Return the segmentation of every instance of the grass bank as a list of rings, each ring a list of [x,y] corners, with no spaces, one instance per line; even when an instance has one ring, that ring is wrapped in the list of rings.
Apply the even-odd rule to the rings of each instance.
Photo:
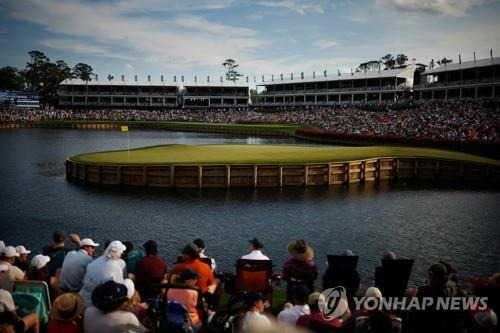
[[[425,148],[382,146],[352,147],[319,147],[264,145],[187,145],[173,144],[140,148],[136,149],[90,153],[73,156],[71,160],[84,163],[99,164],[131,164],[150,165],[173,164],[289,164],[320,163],[359,160],[380,157],[412,157],[442,159],[493,165],[500,166],[500,161],[459,152]]]

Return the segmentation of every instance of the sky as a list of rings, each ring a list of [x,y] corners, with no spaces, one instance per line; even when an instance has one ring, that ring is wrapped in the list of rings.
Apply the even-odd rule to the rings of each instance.
[[[500,55],[500,0],[265,0],[0,0],[0,67],[8,65],[23,68],[29,60],[28,51],[41,50],[53,61],[62,59],[72,67],[79,62],[90,64],[101,80],[110,74],[117,78],[124,74],[129,81],[136,75],[144,81],[149,73],[153,80],[159,80],[162,74],[167,81],[182,75],[188,80],[197,76],[198,80],[218,80],[224,73],[222,62],[228,58],[235,59],[245,82],[245,76],[269,79],[273,74],[275,79],[282,73],[288,78],[293,71],[295,78],[302,72],[307,76],[327,70],[327,73],[348,72],[363,62],[379,59],[386,54],[406,54],[411,61],[427,64],[432,59],[451,58],[456,63],[460,53],[463,61],[472,60],[475,51],[478,59],[489,57],[491,48],[495,57]]]

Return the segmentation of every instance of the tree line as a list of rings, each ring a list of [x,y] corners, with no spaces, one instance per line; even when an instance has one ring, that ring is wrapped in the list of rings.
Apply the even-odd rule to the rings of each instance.
[[[52,62],[43,52],[37,51],[28,52],[30,59],[23,70],[10,66],[0,68],[0,89],[7,90],[22,90],[26,89],[36,91],[40,94],[43,105],[54,105],[57,100],[57,90],[60,82],[66,79],[74,78],[86,81],[91,81],[95,76],[93,69],[90,65],[83,63],[77,63],[72,69],[64,60],[59,60]]]

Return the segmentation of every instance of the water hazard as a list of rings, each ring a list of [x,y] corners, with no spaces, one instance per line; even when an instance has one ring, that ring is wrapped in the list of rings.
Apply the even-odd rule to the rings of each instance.
[[[348,249],[360,255],[359,268],[364,285],[372,283],[374,270],[383,252],[390,249],[398,255],[416,259],[411,284],[422,283],[429,265],[440,259],[449,260],[459,271],[463,286],[467,287],[466,277],[475,274],[489,275],[499,270],[500,236],[500,192],[483,189],[472,189],[432,184],[388,183],[357,185],[341,188],[225,189],[201,190],[99,188],[76,185],[65,181],[64,160],[71,155],[93,151],[127,148],[127,134],[118,132],[36,129],[0,131],[0,239],[14,245],[24,244],[36,253],[48,242],[54,229],[61,229],[95,239],[101,243],[108,239],[130,240],[137,246],[150,238],[159,241],[161,255],[172,263],[184,244],[198,237],[205,238],[207,253],[216,259],[220,270],[233,271],[236,259],[247,251],[247,240],[255,236],[263,240],[266,252],[274,261],[278,271],[287,257],[286,242],[302,238],[310,242],[315,250],[317,263],[322,274],[326,267],[326,254],[336,254]],[[310,144],[290,138],[266,138],[236,137],[227,135],[134,130],[129,133],[130,147],[172,143],[197,144],[235,143],[242,144]]]

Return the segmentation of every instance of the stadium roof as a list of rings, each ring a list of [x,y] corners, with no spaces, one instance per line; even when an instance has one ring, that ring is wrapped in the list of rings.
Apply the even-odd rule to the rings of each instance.
[[[296,77],[292,80],[289,77],[283,80],[280,79],[280,77],[274,78],[274,81],[268,80],[264,82],[255,84],[258,86],[262,86],[282,84],[299,83],[309,83],[314,82],[335,81],[350,80],[361,79],[384,78],[404,77],[412,79],[414,70],[412,66],[396,69],[376,71],[359,72],[349,73],[343,73],[339,76],[337,73],[329,74],[325,77],[323,73],[316,73],[315,79],[311,76],[305,77],[302,80],[300,76]]]
[[[142,80],[134,81],[126,80],[124,81],[116,79],[110,80],[112,81],[106,80],[92,80],[87,82],[80,79],[68,79],[61,82],[60,85],[78,85],[101,86],[110,86],[108,85],[115,86],[177,86],[178,82],[166,81],[163,82],[159,81],[146,81]]]
[[[472,61],[462,62],[461,64],[457,63],[452,63],[445,65],[447,66],[442,65],[438,67],[424,71],[421,75],[426,75],[448,71],[460,70],[472,68],[477,67],[483,67],[493,65],[500,65],[500,56],[492,59],[490,58],[476,60],[476,62]]]

